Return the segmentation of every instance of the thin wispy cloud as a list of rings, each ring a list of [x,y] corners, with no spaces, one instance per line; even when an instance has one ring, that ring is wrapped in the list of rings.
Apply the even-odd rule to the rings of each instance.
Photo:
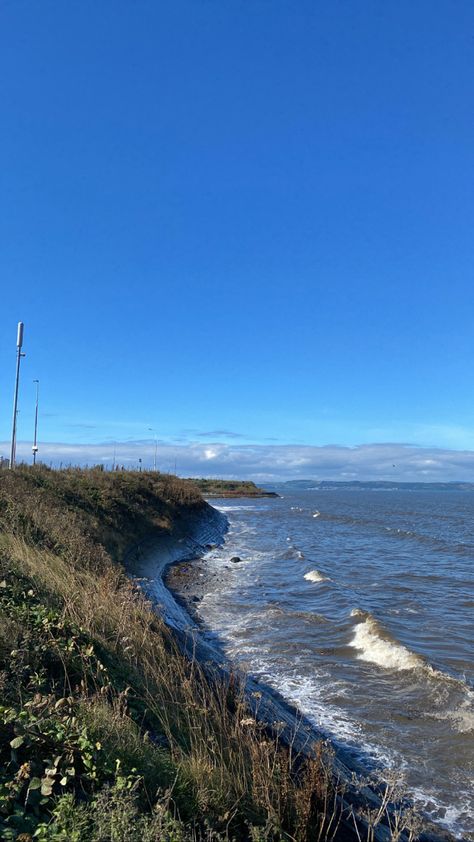
[[[349,447],[330,445],[320,447],[301,445],[255,445],[194,442],[185,444],[159,444],[157,452],[158,468],[163,471],[176,472],[183,476],[200,476],[255,479],[258,483],[297,478],[345,480],[446,481],[474,481],[474,450],[454,450],[394,443],[378,443]],[[151,468],[154,458],[154,442],[145,440],[90,444],[40,443],[40,460],[55,466],[62,464],[92,465],[97,463],[111,466],[114,461],[127,467],[137,467],[141,458],[143,467]],[[20,441],[17,448],[18,459],[31,460],[31,445]],[[5,459],[8,455],[9,445],[5,442],[0,445],[0,453]]]
[[[194,429],[188,429],[182,432],[186,435],[188,441],[191,438],[216,438],[239,439],[243,439],[248,438],[245,434],[226,429],[216,429],[205,431]]]
[[[243,434],[227,430],[215,430],[199,432],[196,435],[201,438],[207,438],[216,437],[221,438],[240,439],[247,438]]]

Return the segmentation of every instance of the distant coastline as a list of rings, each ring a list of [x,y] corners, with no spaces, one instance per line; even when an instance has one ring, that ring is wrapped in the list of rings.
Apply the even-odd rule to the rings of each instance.
[[[474,492],[474,482],[453,481],[449,482],[423,482],[371,481],[340,481],[296,479],[292,480],[265,484],[265,489],[280,492],[294,490],[328,490],[337,489],[379,491],[383,490],[424,491],[463,491]]]

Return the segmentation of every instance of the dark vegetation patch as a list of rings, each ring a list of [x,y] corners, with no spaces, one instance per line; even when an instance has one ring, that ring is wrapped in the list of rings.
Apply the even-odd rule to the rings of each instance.
[[[275,492],[265,491],[250,481],[226,480],[200,478],[185,480],[196,488],[206,497],[219,497],[223,498],[230,497],[275,497],[279,496]]]

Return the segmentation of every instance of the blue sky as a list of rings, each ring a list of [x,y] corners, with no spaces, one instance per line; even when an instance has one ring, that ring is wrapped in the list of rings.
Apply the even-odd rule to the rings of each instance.
[[[152,426],[164,447],[212,443],[263,448],[394,443],[467,451],[474,450],[473,345],[474,5],[470,2],[364,2],[300,0],[137,0],[0,2],[0,86],[2,125],[0,136],[0,263],[2,318],[0,345],[0,442],[9,440],[17,320],[25,321],[25,349],[18,438],[29,442],[33,427],[34,377],[41,380],[41,441],[88,447],[108,441],[145,442]]]

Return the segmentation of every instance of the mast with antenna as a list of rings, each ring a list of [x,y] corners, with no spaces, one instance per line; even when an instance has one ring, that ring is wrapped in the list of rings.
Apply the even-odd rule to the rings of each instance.
[[[20,321],[18,324],[17,337],[17,354],[16,371],[14,397],[13,408],[12,432],[11,443],[10,462],[9,466],[11,470],[15,467],[16,454],[16,441],[18,396],[19,388],[20,368],[21,358],[25,356],[25,355],[22,351],[24,327],[24,323]]]
[[[36,463],[36,458],[38,450],[37,441],[38,412],[39,400],[39,381],[37,378],[33,381],[36,385],[36,393],[35,412],[34,435],[34,442],[32,447],[33,457],[33,465],[37,464]]]

